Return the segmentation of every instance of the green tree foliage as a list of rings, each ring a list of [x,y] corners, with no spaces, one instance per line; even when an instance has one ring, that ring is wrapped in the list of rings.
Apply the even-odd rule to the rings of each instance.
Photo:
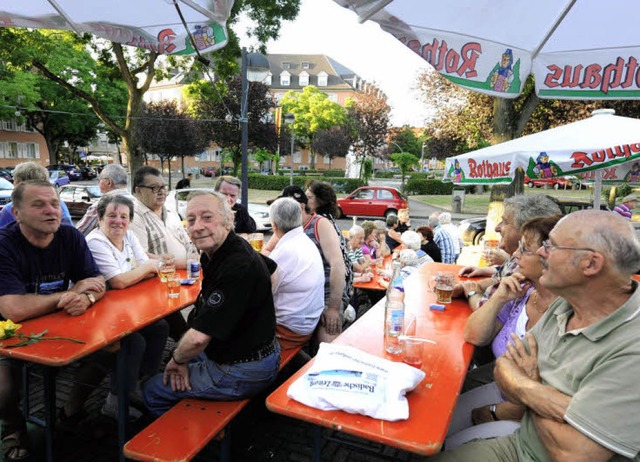
[[[331,161],[337,157],[345,158],[348,153],[353,141],[352,134],[348,127],[340,126],[335,126],[328,129],[319,130],[316,134],[311,144],[311,149],[320,155],[329,157],[331,167]]]
[[[234,172],[236,176],[241,165],[241,125],[237,120],[240,114],[242,89],[241,78],[237,77],[227,84],[219,81],[215,89],[209,84],[203,81],[190,85],[187,91],[190,102],[190,111],[199,119],[206,121],[204,129],[208,138],[222,148],[230,153],[234,166]],[[270,112],[276,105],[266,85],[259,83],[250,83],[247,102],[248,112],[248,144],[249,150],[262,149],[273,152],[277,150],[277,139],[275,124],[271,121]]]
[[[315,152],[313,146],[313,142],[318,132],[337,126],[345,125],[347,120],[347,114],[344,108],[338,104],[329,100],[327,95],[314,86],[306,86],[302,92],[289,91],[282,98],[280,102],[283,108],[283,113],[293,113],[295,117],[294,128],[296,141],[300,146],[310,148],[312,155],[311,169],[315,169]]]
[[[209,145],[209,140],[203,134],[201,123],[193,118],[185,112],[179,109],[175,101],[162,101],[146,105],[138,124],[137,133],[137,144],[148,153],[159,155],[162,163],[166,160],[168,164],[169,174],[169,187],[171,187],[171,159],[175,157],[181,158],[183,174],[184,172],[184,157],[193,156],[203,151]]]
[[[411,153],[405,152],[399,153],[394,153],[390,155],[392,162],[400,169],[402,177],[402,188],[404,191],[405,185],[405,177],[412,167],[419,165],[419,158]]]
[[[357,159],[361,166],[365,158],[379,155],[379,149],[385,145],[386,139],[388,133],[390,108],[387,102],[387,97],[380,89],[373,85],[367,85],[364,90],[360,91],[351,99],[347,103],[347,109],[350,120],[350,126],[353,131],[354,140],[353,147]],[[362,168],[360,174],[362,176]]]

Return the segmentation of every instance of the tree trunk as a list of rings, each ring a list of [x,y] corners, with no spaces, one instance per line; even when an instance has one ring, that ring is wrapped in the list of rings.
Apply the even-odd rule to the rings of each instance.
[[[494,119],[494,124],[493,131],[495,143],[499,143],[513,139],[514,135],[514,129],[513,125],[514,115],[514,99],[495,98],[494,103],[494,109],[493,113]]]

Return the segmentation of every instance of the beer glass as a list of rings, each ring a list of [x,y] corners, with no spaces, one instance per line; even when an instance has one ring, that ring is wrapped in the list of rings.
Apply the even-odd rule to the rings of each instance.
[[[455,283],[455,276],[453,272],[440,271],[434,278],[433,276],[430,286],[431,291],[435,293],[437,303],[450,304],[452,300],[452,296]]]

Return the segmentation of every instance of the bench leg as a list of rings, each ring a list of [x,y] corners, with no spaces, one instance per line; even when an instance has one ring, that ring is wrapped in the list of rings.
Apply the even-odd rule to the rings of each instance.
[[[231,462],[231,442],[230,427],[229,425],[221,431],[225,432],[223,437],[220,443],[220,449],[219,458],[220,462]]]
[[[54,461],[54,430],[56,415],[56,389],[55,382],[56,370],[52,367],[44,366],[44,384],[45,424],[45,444],[46,460],[52,462]]]
[[[323,433],[323,427],[316,425],[314,425],[313,432],[313,449],[312,462],[321,462],[321,453],[323,436],[322,431]]]

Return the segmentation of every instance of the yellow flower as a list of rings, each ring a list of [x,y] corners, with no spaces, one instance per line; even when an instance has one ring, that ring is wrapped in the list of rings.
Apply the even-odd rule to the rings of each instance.
[[[16,333],[23,325],[14,323],[11,320],[8,320],[0,322],[0,338],[7,338],[15,336]]]

